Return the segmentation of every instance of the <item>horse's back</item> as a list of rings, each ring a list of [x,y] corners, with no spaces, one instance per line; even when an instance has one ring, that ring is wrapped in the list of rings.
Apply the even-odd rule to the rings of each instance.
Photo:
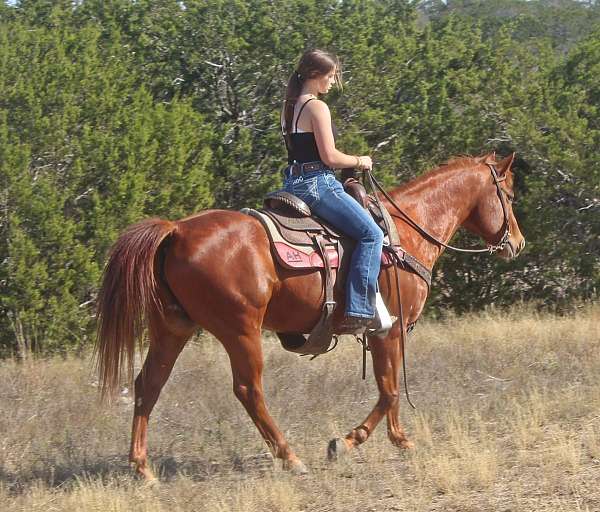
[[[208,252],[214,257],[216,251],[224,258],[228,259],[235,256],[238,252],[247,251],[255,254],[268,252],[269,248],[267,236],[259,222],[255,219],[238,211],[213,209],[215,210],[206,210],[195,215],[177,221],[172,243],[181,255],[197,259]]]

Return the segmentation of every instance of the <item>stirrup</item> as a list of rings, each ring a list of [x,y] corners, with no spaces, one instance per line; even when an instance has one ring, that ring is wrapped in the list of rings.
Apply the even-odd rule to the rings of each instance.
[[[386,333],[391,329],[393,322],[391,317],[386,307],[380,292],[376,292],[376,318],[378,318],[380,324],[380,328],[375,331],[378,334],[382,334]]]
[[[355,335],[365,333],[369,334],[384,335],[392,328],[393,321],[386,307],[380,292],[376,292],[376,302],[375,300],[376,313],[373,318],[352,317],[347,317],[340,325],[341,333],[346,334],[353,334]]]

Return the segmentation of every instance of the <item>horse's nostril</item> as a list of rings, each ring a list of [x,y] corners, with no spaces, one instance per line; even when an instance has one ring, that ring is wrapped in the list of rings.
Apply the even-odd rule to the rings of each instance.
[[[526,243],[524,238],[523,238],[520,243],[518,249],[519,254],[524,248]]]

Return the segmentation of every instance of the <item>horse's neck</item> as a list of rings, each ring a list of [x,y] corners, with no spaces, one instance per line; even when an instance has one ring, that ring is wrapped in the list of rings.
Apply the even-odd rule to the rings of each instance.
[[[398,205],[415,221],[429,233],[445,243],[449,242],[460,226],[469,216],[476,204],[480,181],[479,173],[470,172],[457,168],[450,168],[430,173],[402,187],[392,191],[391,196]],[[406,249],[431,269],[443,251],[443,247],[431,242],[404,221],[398,220],[397,213],[392,206],[389,211],[395,216],[397,225],[400,231],[400,238]]]

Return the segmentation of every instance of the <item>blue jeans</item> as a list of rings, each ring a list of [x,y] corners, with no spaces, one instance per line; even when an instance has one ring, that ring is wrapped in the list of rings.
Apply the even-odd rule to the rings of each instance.
[[[383,241],[383,232],[364,208],[352,197],[345,192],[342,185],[331,172],[321,170],[307,173],[300,176],[289,176],[289,169],[285,170],[284,190],[293,194],[306,202],[313,212],[357,242],[352,255],[346,290],[346,316],[370,318],[375,317],[375,301]]]

